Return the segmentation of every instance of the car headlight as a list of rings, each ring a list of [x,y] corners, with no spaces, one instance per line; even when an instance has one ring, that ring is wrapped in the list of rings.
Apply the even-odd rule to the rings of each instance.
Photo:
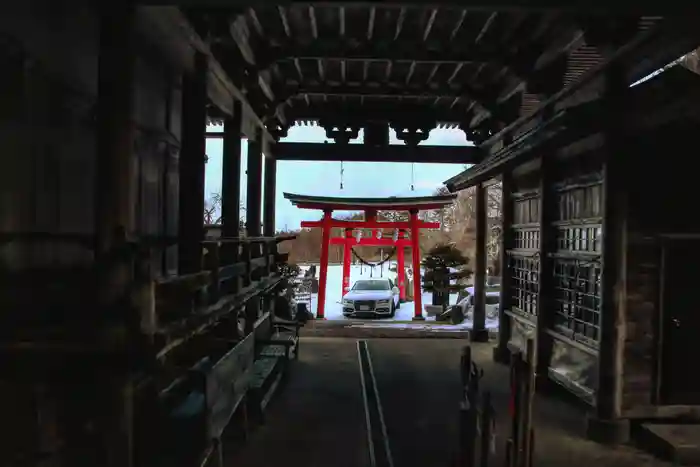
[[[382,300],[378,300],[377,303],[379,305],[388,305],[390,303],[390,299],[384,299]]]
[[[353,306],[353,302],[350,300],[344,300],[346,299],[342,300],[342,305],[345,306]]]

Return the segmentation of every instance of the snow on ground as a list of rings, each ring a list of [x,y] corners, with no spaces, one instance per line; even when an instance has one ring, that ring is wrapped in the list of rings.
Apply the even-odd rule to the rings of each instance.
[[[410,322],[414,315],[414,301],[402,303],[393,318],[369,319],[346,318],[342,313],[341,299],[342,295],[342,265],[329,265],[327,278],[325,316],[327,320],[343,320],[348,321],[351,327],[385,327],[409,329],[450,330],[472,329],[473,325],[472,319],[466,319],[461,323],[456,325],[448,324],[435,324],[435,317],[429,316],[423,311],[424,321]],[[352,265],[350,273],[350,287],[354,284],[356,280],[384,277],[396,280],[397,274],[388,270],[389,266],[385,264],[383,270],[378,266],[373,268],[363,265]],[[310,310],[315,316],[317,309],[317,294],[311,294]],[[432,304],[432,293],[423,291],[422,298],[422,305]],[[498,319],[487,319],[486,327],[490,329],[498,329]],[[450,294],[450,305],[457,304],[457,294]],[[303,271],[308,270],[309,265],[303,265],[299,267]],[[317,278],[320,273],[320,269],[317,265]],[[392,267],[397,266],[393,262]]]

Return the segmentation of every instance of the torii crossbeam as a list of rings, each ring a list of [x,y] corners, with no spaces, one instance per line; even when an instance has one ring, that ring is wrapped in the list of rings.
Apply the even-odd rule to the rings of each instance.
[[[324,214],[320,221],[303,221],[300,227],[307,228],[321,227],[322,237],[317,315],[317,319],[324,319],[329,249],[330,243],[342,243],[344,247],[343,294],[349,285],[350,248],[354,240],[350,233],[354,229],[397,229],[400,233],[397,239],[383,239],[389,245],[395,245],[400,249],[397,258],[399,262],[398,269],[399,287],[402,297],[405,297],[405,289],[403,269],[403,247],[410,246],[412,250],[412,265],[414,273],[414,320],[424,320],[422,313],[419,235],[421,229],[426,228],[435,229],[440,227],[440,222],[427,222],[419,220],[418,213],[425,210],[440,209],[452,203],[457,195],[453,194],[423,197],[355,198],[321,197],[284,193],[284,197],[298,208],[322,210]],[[378,221],[377,211],[409,211],[409,221]],[[333,211],[364,211],[364,220],[339,220],[332,217]],[[331,232],[333,228],[343,228],[344,237],[331,240]],[[373,239],[371,242],[359,240],[359,244],[380,244],[381,240]],[[410,240],[404,239],[403,232],[410,232]]]

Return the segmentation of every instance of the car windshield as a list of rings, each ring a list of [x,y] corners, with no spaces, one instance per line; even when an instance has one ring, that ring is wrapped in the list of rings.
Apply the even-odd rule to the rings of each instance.
[[[373,291],[374,290],[390,290],[390,285],[388,281],[368,280],[360,280],[355,283],[352,290],[358,290],[362,291],[369,290]]]

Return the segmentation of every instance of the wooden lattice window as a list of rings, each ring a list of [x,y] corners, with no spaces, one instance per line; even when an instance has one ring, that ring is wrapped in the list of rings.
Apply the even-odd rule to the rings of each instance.
[[[568,251],[574,253],[600,253],[601,249],[602,229],[600,224],[586,224],[588,225],[564,226],[557,227],[556,239],[557,249]]]
[[[555,315],[554,325],[561,330],[574,336],[584,338],[576,340],[583,340],[595,344],[599,339],[599,335],[601,300],[601,268],[597,262],[583,262],[579,260],[556,259],[554,265]]]
[[[538,250],[540,246],[540,230],[537,226],[532,228],[524,228],[514,229],[513,236],[513,244],[515,249],[525,249]]]
[[[509,271],[511,275],[512,293],[511,302],[513,307],[524,313],[537,316],[537,299],[539,287],[538,281],[539,267],[539,262],[538,258],[510,255]]]

